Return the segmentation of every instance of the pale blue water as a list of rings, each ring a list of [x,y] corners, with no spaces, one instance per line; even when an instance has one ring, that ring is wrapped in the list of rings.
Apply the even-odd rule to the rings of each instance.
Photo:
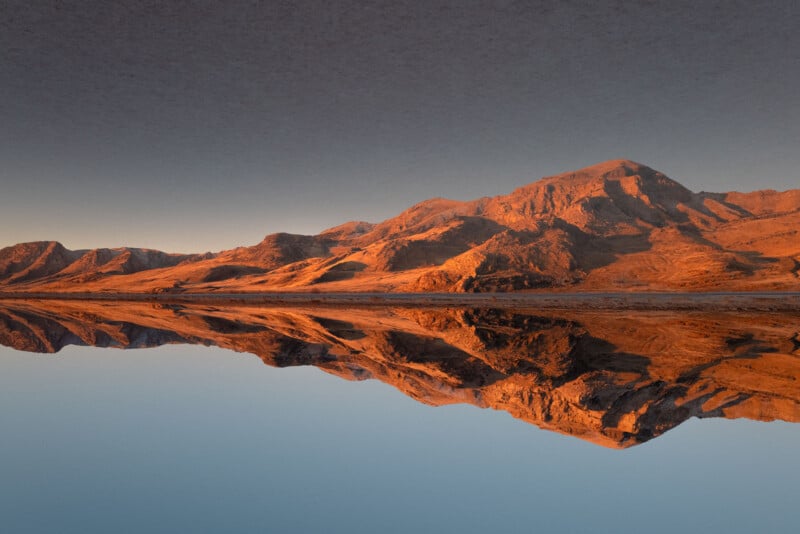
[[[800,522],[800,425],[712,419],[690,421],[645,444],[625,450],[610,450],[570,437],[544,431],[502,413],[468,406],[427,407],[377,381],[349,382],[312,368],[277,369],[263,365],[256,357],[197,346],[169,346],[156,349],[122,351],[69,346],[56,355],[22,353],[0,346],[0,533],[237,532],[701,532],[795,532]]]

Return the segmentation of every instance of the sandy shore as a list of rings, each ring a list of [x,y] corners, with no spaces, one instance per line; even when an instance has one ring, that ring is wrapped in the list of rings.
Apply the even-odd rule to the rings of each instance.
[[[182,304],[228,304],[247,305],[364,307],[382,306],[471,307],[566,309],[585,309],[612,310],[616,309],[732,311],[800,311],[800,292],[770,292],[748,293],[718,292],[714,293],[490,293],[474,294],[440,293],[246,293],[180,294],[108,293],[0,293],[0,299],[30,299],[128,301]]]

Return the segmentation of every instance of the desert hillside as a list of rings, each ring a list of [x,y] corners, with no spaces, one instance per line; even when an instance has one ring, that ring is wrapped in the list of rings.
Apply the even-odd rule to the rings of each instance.
[[[209,254],[181,255],[131,248],[70,251],[57,242],[24,243],[0,250],[0,292],[128,292],[393,291],[480,292],[533,290],[694,291],[800,290],[800,190],[717,193],[694,193],[656,170],[628,160],[613,160],[576,171],[541,179],[505,195],[468,201],[432,199],[419,203],[395,217],[376,224],[356,220],[312,236],[273,233],[256,245]]]

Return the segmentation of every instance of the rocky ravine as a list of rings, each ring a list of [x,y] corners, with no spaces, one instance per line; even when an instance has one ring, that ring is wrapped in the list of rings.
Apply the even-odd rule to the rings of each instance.
[[[29,352],[56,352],[71,344],[124,348],[152,347],[168,343],[204,344],[257,355],[269,366],[311,365],[348,380],[377,379],[430,406],[461,403],[500,410],[545,429],[568,434],[608,447],[628,447],[652,439],[692,417],[717,417],[800,422],[800,317],[796,314],[758,314],[643,312],[555,312],[503,309],[327,309],[191,306],[164,306],[141,303],[13,300],[0,303],[0,343]]]
[[[617,160],[539,180],[507,195],[464,202],[431,198],[382,223],[351,222],[313,236],[272,234],[255,246],[199,255],[177,255],[148,250],[123,248],[71,251],[54,242],[25,243],[0,250],[0,292],[212,292],[251,291],[411,291],[476,292],[539,289],[623,290],[755,291],[800,289],[800,191],[737,193],[695,193],[649,167],[625,160]]]

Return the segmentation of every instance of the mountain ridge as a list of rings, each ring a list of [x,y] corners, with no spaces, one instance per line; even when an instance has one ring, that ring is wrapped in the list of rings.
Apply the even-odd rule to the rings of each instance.
[[[350,221],[312,236],[284,233],[269,234],[259,244],[206,254],[170,254],[154,250],[129,248],[70,251],[57,242],[24,243],[0,249],[0,292],[93,292],[394,291],[478,292],[563,289],[633,291],[787,290],[800,288],[800,190],[715,193],[693,192],[657,170],[630,160],[618,159],[547,177],[517,188],[509,194],[466,201],[435,198],[418,203],[394,217],[378,223]]]

